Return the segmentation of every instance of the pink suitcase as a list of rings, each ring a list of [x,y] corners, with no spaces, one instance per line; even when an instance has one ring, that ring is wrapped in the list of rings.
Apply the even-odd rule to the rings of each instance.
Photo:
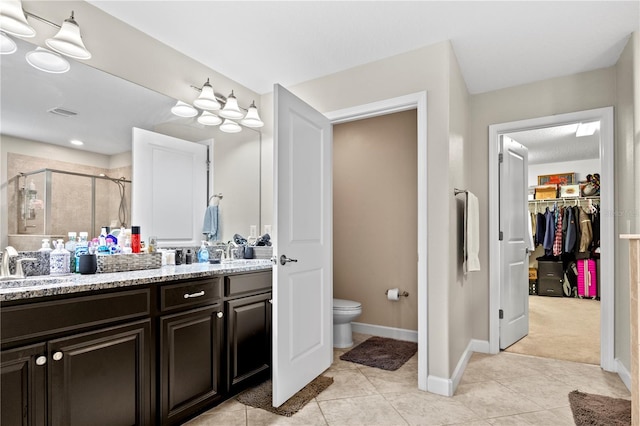
[[[597,284],[596,263],[594,259],[576,260],[578,268],[578,297],[584,297],[595,298],[597,295]]]

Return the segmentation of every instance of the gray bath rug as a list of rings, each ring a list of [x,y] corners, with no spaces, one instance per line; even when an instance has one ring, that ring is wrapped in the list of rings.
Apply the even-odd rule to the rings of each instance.
[[[290,417],[304,407],[304,406],[334,382],[332,377],[319,376],[293,396],[278,408],[272,406],[272,381],[268,380],[257,386],[249,389],[238,395],[236,399],[243,404],[262,409],[280,415]]]
[[[339,357],[343,360],[357,363],[372,367],[393,371],[399,368],[417,352],[417,343],[375,336],[374,336]]]
[[[631,401],[623,399],[585,393],[576,390],[569,393],[569,401],[573,413],[574,421],[577,426],[585,426],[589,425],[598,426],[627,426],[631,425]]]

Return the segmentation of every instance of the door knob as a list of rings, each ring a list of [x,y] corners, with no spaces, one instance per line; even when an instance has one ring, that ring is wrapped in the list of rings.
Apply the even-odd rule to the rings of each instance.
[[[284,254],[280,256],[280,263],[281,265],[285,265],[288,262],[295,262],[299,261],[297,259],[289,258],[285,255]]]

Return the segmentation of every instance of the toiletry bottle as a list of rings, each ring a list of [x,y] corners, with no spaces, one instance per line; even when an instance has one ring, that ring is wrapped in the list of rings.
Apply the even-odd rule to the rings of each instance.
[[[70,254],[64,247],[63,240],[58,240],[56,247],[50,254],[50,275],[64,275],[69,273],[70,269]]]
[[[198,262],[201,263],[207,263],[209,260],[209,253],[206,247],[206,242],[202,240],[202,244],[198,252]]]
[[[44,252],[48,252],[52,250],[51,245],[50,247],[49,239],[44,239],[43,238],[41,247],[38,251]]]
[[[140,253],[141,246],[140,235],[140,226],[132,226],[131,229],[131,245],[132,253]]]
[[[68,240],[65,244],[65,249],[71,253],[69,254],[73,254],[72,256],[70,255],[70,271],[75,271],[75,251],[77,240],[76,232],[68,232]]]
[[[80,232],[78,240],[75,247],[75,272],[79,274],[79,256],[84,254],[88,254],[89,250],[88,233],[86,232]]]
[[[187,249],[185,256],[185,264],[191,264],[193,259],[193,255],[191,249]]]
[[[101,230],[101,234],[98,238],[98,254],[110,254],[106,239],[107,239],[107,233],[106,228],[103,227]]]

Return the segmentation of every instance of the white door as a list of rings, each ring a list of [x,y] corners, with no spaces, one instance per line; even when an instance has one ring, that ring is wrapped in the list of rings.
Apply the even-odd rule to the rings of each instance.
[[[528,152],[527,148],[506,136],[501,136],[501,146],[502,160],[500,164],[499,182],[500,186],[500,229],[502,236],[500,243],[501,275],[500,306],[501,311],[500,328],[500,348],[505,349],[528,334],[529,324],[528,295],[528,273],[529,255],[528,232],[527,227],[529,227],[527,202],[528,184]]]
[[[275,255],[273,298],[273,406],[279,406],[330,366],[333,358],[332,331],[332,127],[328,119],[279,85],[274,86],[275,115],[274,144],[274,161],[275,181],[274,185]]]
[[[207,145],[187,141],[134,127],[133,132],[132,159],[132,224],[141,227],[141,238],[146,242],[149,236],[157,236],[159,245],[180,246],[198,246],[203,239],[202,228],[207,199]]]

